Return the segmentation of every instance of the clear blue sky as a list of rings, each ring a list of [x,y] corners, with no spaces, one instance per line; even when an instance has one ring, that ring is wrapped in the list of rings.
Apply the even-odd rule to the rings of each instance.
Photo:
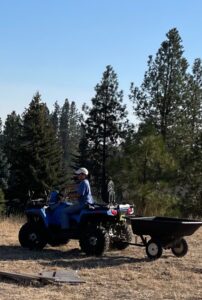
[[[62,106],[65,98],[76,101],[79,109],[84,101],[90,104],[90,100],[94,95],[94,87],[100,80],[107,64],[112,65],[118,76],[120,89],[124,89],[125,101],[128,102],[129,87],[131,82],[140,85],[147,67],[148,54],[155,55],[170,28],[176,27],[180,33],[185,51],[184,54],[191,66],[194,59],[198,57],[202,58],[202,0],[196,0],[72,0],[0,0],[0,116],[2,120],[14,110],[21,115],[26,107],[27,108],[34,94],[37,90],[41,93],[43,101],[47,103],[48,107],[52,111],[55,100]]]

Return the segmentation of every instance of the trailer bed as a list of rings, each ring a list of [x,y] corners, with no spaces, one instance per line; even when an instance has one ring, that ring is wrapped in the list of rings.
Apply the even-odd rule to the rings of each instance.
[[[153,237],[160,237],[167,236],[171,237],[172,236],[177,238],[178,237],[187,236],[191,235],[202,225],[202,221],[200,221],[185,219],[166,217],[155,217],[157,216],[149,217],[144,217],[128,216],[127,219],[129,219],[131,222],[132,229],[134,234],[139,235],[149,235]]]

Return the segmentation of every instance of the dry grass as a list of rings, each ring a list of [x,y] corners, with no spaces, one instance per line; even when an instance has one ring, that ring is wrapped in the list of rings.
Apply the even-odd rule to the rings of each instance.
[[[69,268],[74,270],[78,270],[78,273],[87,283],[76,285],[61,284],[57,285],[46,285],[38,287],[34,285],[17,284],[12,281],[1,281],[0,290],[0,299],[5,300],[10,299],[14,300],[35,299],[57,300],[103,299],[202,299],[202,228],[197,231],[194,235],[186,238],[190,250],[186,256],[182,258],[177,258],[169,251],[164,251],[162,258],[155,261],[149,261],[146,257],[144,248],[130,246],[127,250],[110,252],[102,257],[88,257],[81,253],[77,241],[72,241],[65,246],[56,248],[48,247],[41,252],[31,251],[23,249],[19,246],[18,239],[18,231],[24,220],[10,219],[0,220],[0,263],[1,271],[5,271],[31,273],[38,273],[45,270],[55,270]]]

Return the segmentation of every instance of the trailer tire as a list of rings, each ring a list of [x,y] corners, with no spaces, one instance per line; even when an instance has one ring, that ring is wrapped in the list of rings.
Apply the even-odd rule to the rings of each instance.
[[[151,240],[150,239],[146,245],[146,253],[148,257],[148,258],[153,260],[157,259],[161,257],[163,251],[162,248],[161,244],[158,240],[152,239]]]
[[[171,248],[172,253],[177,257],[180,257],[178,258],[185,256],[187,254],[188,250],[188,245],[185,239],[183,237],[178,244],[177,242],[177,245]]]

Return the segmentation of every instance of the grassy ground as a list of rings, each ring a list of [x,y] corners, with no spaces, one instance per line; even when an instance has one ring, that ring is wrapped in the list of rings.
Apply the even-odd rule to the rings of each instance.
[[[42,299],[53,300],[104,299],[202,299],[202,228],[197,231],[194,235],[186,238],[189,246],[189,252],[184,258],[176,258],[169,250],[165,251],[160,259],[155,261],[149,261],[145,254],[145,249],[131,246],[123,251],[115,251],[106,253],[103,257],[88,257],[80,252],[78,242],[72,241],[65,246],[55,248],[49,247],[40,252],[26,250],[20,247],[18,240],[18,231],[23,222],[22,220],[12,219],[5,219],[0,221],[0,271],[12,272],[37,273],[42,271],[59,270],[70,268],[78,271],[78,275],[87,282],[79,285],[57,284],[52,284],[37,286],[34,284],[16,283],[12,281],[1,279],[0,288],[0,299],[5,300],[9,299],[13,300]]]

